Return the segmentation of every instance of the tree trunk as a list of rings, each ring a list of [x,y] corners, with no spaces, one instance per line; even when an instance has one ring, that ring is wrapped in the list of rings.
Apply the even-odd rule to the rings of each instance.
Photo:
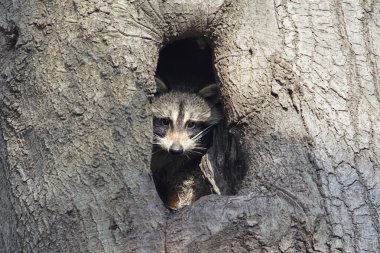
[[[0,116],[0,223],[0,252],[370,252],[380,252],[380,108],[379,81],[380,1],[335,1],[321,0],[299,1],[202,0],[190,1],[170,0],[152,1],[14,1],[0,0]],[[205,37],[212,45],[215,70],[219,80],[229,139],[236,144],[236,156],[244,170],[229,168],[229,175],[242,173],[234,183],[234,195],[211,195],[203,197],[192,205],[171,213],[163,205],[156,191],[150,172],[152,129],[149,99],[155,92],[154,77],[160,49],[169,42],[191,36]],[[215,143],[209,157],[213,161],[220,148]]]

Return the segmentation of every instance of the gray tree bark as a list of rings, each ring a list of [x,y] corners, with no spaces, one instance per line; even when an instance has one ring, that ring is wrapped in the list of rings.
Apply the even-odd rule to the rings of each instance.
[[[90,1],[18,1],[0,0],[0,100],[1,104],[0,133],[0,252],[380,252],[380,103],[379,86],[380,38],[380,1],[279,0],[269,1],[232,0]],[[194,35],[206,37],[213,45],[215,67],[219,80],[229,134],[236,140],[239,154],[247,170],[234,196],[210,195],[175,213],[169,213],[161,203],[150,174],[150,165],[152,132],[149,99],[154,93],[154,76],[159,51],[167,42]]]

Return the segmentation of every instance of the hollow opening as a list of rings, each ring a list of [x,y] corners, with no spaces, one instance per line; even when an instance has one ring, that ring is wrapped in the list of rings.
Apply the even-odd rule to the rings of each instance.
[[[159,57],[156,73],[169,87],[171,89],[184,89],[187,91],[193,92],[211,83],[216,83],[213,66],[212,50],[205,40],[200,38],[192,38],[176,41],[167,45],[161,50]]]
[[[160,52],[156,73],[156,82],[158,91],[152,104],[154,120],[153,126],[154,132],[154,140],[151,167],[157,191],[161,199],[168,208],[177,209],[192,203],[202,196],[213,194],[231,195],[236,193],[245,174],[238,156],[239,152],[235,140],[228,132],[225,121],[225,115],[219,94],[217,81],[214,68],[212,49],[205,40],[198,38],[190,38],[177,41],[167,45]],[[210,115],[205,118],[198,115]]]

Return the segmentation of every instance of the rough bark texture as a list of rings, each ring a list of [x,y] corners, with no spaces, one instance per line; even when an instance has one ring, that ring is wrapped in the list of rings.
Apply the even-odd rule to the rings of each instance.
[[[0,151],[0,249],[4,252],[309,252],[380,252],[380,246],[380,129],[380,87],[379,83],[380,37],[380,1],[281,0],[267,1],[235,0],[97,1],[14,1],[0,0],[0,100],[1,104]],[[169,214],[156,193],[149,169],[152,133],[149,100],[154,91],[154,75],[159,51],[166,42],[193,35],[203,36],[211,42],[230,134],[236,140],[240,159],[246,170],[234,196],[205,196],[191,206]]]

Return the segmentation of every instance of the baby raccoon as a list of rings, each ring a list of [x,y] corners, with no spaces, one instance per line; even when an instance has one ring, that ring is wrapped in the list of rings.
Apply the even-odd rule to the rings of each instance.
[[[192,203],[202,196],[213,193],[210,184],[205,177],[199,167],[200,160],[207,150],[211,143],[211,129],[222,119],[222,115],[216,105],[217,101],[217,85],[212,85],[208,86],[195,93],[176,91],[169,91],[165,84],[160,80],[156,78],[158,93],[152,104],[152,110],[154,118],[153,125],[154,138],[153,139],[153,150],[151,166],[156,187],[161,198],[167,207],[172,209],[176,209]]]

